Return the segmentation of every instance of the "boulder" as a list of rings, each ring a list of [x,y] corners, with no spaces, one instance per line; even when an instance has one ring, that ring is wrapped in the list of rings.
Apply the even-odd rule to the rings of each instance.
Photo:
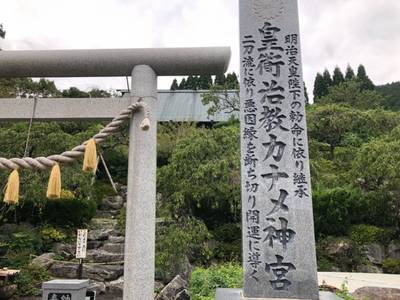
[[[61,261],[54,261],[50,268],[48,270],[51,276],[59,278],[70,279],[75,279],[77,278],[78,268],[78,263],[65,262]]]
[[[110,236],[108,240],[111,243],[124,243],[125,241],[125,237],[123,236]]]
[[[105,228],[106,229],[93,229],[88,231],[88,240],[91,241],[103,241],[107,240],[110,235],[114,234],[114,230]]]
[[[376,264],[382,264],[382,263],[385,258],[385,250],[383,246],[375,243],[376,244],[372,244],[364,246],[364,252],[367,258],[371,263]]]
[[[100,209],[103,210],[118,210],[122,208],[123,206],[124,201],[122,197],[120,196],[111,196],[113,197],[108,197],[103,199],[100,205]]]
[[[183,290],[177,294],[174,300],[190,300],[190,296],[188,290],[185,289]]]
[[[124,278],[122,277],[119,278],[113,281],[106,283],[106,288],[107,294],[110,294],[116,297],[122,297],[124,284]]]
[[[330,241],[329,240],[329,244],[326,247],[326,252],[330,255],[338,256],[343,255],[344,255],[350,251],[351,251],[352,247],[352,244],[350,240],[342,238],[338,238]]]
[[[357,266],[357,272],[362,273],[383,273],[383,270],[379,267],[375,265],[369,264],[367,265],[363,265]]]
[[[104,242],[102,241],[97,241],[93,240],[95,241],[88,241],[87,244],[87,250],[91,250],[101,248],[99,247],[103,246]]]
[[[122,243],[106,243],[102,248],[102,250],[112,253],[116,253],[120,254],[124,253],[124,246],[126,246]]]
[[[57,243],[53,248],[53,252],[59,255],[68,260],[72,259],[75,257],[76,247],[75,245],[70,245],[61,243]]]
[[[32,265],[36,265],[45,268],[46,270],[50,268],[54,262],[55,253],[45,253],[33,259],[31,263]]]
[[[15,284],[10,284],[6,285],[1,285],[0,288],[0,299],[4,300],[12,298],[17,293],[18,289],[17,285]]]
[[[186,281],[179,275],[177,275],[169,284],[164,287],[160,293],[156,296],[155,300],[177,300],[177,296],[181,294],[181,296],[179,297],[184,297],[184,293],[182,293],[183,291],[187,289],[188,285]],[[178,300],[183,300],[187,298],[178,298],[180,299]]]
[[[83,269],[83,278],[88,278],[97,281],[101,282],[108,281],[112,281],[117,279],[121,276],[122,276],[124,268],[123,264],[84,264]]]
[[[396,300],[400,299],[400,289],[391,288],[371,287],[364,287],[357,289],[352,295],[354,299],[355,300],[363,300],[367,299],[380,300]]]
[[[111,253],[107,251],[99,249],[94,249],[96,250],[91,250],[87,251],[87,255],[86,260],[88,262],[101,263],[116,262],[120,262],[124,260],[124,254],[122,253]]]
[[[389,244],[388,249],[388,258],[400,259],[400,241],[393,241]]]
[[[90,291],[95,291],[96,293],[96,295],[104,294],[106,291],[106,284],[104,282],[100,282],[91,280],[90,281],[88,289]]]

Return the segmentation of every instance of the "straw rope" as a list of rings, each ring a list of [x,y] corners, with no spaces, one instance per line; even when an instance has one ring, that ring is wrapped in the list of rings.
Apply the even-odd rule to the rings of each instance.
[[[70,150],[57,155],[53,155],[46,157],[39,157],[33,158],[29,157],[17,158],[13,158],[9,159],[0,157],[0,170],[27,168],[28,169],[36,169],[45,170],[51,168],[58,163],[71,163],[83,156],[86,148],[87,141],[79,145]],[[144,118],[140,126],[142,130],[148,130],[150,125],[149,118],[150,113],[148,106],[143,102],[141,102],[141,97],[138,101],[132,104],[126,109],[122,111],[105,127],[98,133],[92,137],[95,140],[96,144],[100,144],[106,140],[108,136],[119,130],[119,129],[124,122],[129,119],[137,112],[141,110],[144,112]]]

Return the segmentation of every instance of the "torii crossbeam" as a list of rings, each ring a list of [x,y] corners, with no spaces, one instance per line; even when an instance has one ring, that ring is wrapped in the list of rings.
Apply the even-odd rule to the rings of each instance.
[[[124,273],[124,300],[153,300],[155,263],[155,218],[156,188],[156,120],[155,116],[157,95],[157,76],[202,75],[213,75],[226,72],[230,59],[230,47],[216,47],[212,48],[183,48],[72,50],[30,51],[0,51],[0,77],[87,77],[110,76],[132,76],[131,99],[38,99],[35,119],[59,121],[68,120],[104,120],[111,119],[121,110],[140,98],[150,107],[150,130],[145,131],[140,130],[141,117],[131,119],[130,128],[127,207]],[[33,102],[15,99],[0,99],[0,121],[27,120],[31,118]]]

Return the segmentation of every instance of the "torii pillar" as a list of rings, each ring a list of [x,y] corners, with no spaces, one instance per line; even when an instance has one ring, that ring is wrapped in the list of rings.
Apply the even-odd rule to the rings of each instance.
[[[110,76],[132,76],[131,99],[42,99],[38,101],[34,119],[39,121],[52,120],[107,120],[112,118],[134,101],[145,101],[151,109],[150,120],[151,126],[149,131],[142,131],[139,125],[142,119],[140,115],[131,119],[130,128],[127,207],[124,273],[124,300],[149,300],[154,298],[156,198],[156,142],[157,76],[213,75],[226,72],[230,58],[230,49],[226,47],[216,47],[212,48],[184,48],[73,50],[33,51],[0,51],[0,77],[87,77]],[[30,120],[32,112],[32,100],[0,99],[0,120],[5,121]]]

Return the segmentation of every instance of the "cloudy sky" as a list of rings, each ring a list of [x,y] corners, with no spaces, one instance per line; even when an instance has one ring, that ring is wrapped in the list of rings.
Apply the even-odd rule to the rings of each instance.
[[[0,42],[2,50],[47,49],[101,48],[171,47],[214,46],[231,46],[233,54],[229,71],[238,72],[239,66],[238,35],[238,0],[72,0],[0,0],[0,20],[7,32],[6,40]],[[336,65],[344,69],[349,62],[355,69],[360,62],[365,65],[367,72],[375,83],[380,84],[400,80],[400,0],[299,0],[305,82],[312,91],[315,74],[327,67],[331,72]],[[73,79],[56,79],[57,86],[62,89],[75,85],[82,89],[97,87],[105,89],[126,87],[125,78],[77,78]],[[159,78],[159,88],[169,88],[172,78]]]

